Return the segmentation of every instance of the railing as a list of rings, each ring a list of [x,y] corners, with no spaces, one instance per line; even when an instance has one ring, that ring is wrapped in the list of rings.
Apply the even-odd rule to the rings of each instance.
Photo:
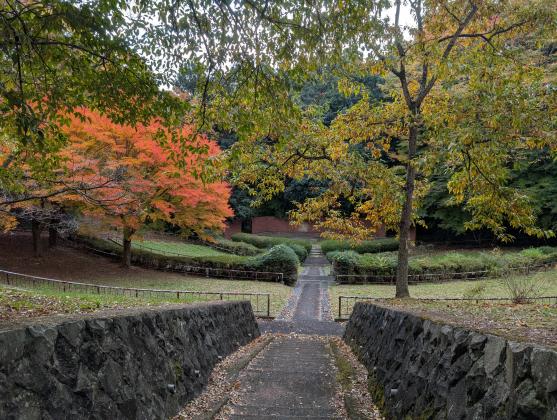
[[[65,292],[77,292],[120,296],[134,298],[146,298],[164,301],[180,303],[245,300],[250,301],[253,310],[256,315],[262,317],[271,317],[270,293],[232,292],[220,292],[177,290],[151,289],[121,287],[68,281],[28,275],[4,270],[0,270],[0,283],[14,287],[43,287]]]
[[[179,263],[175,266],[166,266],[163,271],[169,271],[188,274],[192,274],[216,278],[243,280],[270,281],[284,283],[284,274],[279,272],[256,271],[196,266]],[[94,253],[115,258],[120,258],[120,254],[115,253],[98,249],[85,244],[68,240],[67,243],[69,246],[83,248]],[[183,254],[175,253],[169,251],[162,251],[152,248],[143,248],[154,254],[170,256],[189,257]],[[111,242],[123,246],[116,241],[109,239]]]
[[[338,297],[338,315],[337,320],[347,320],[350,316],[357,301],[358,302],[388,301],[394,298],[383,298],[368,296],[341,296]],[[443,302],[454,301],[473,302],[477,303],[485,301],[494,301],[500,303],[513,303],[513,299],[504,297],[494,297],[490,298],[419,298],[415,300],[428,302],[433,301],[439,301]],[[557,296],[544,296],[540,297],[521,298],[521,301],[525,303],[531,303],[533,302],[542,304],[557,305]]]
[[[499,278],[509,275],[528,275],[534,272],[544,271],[553,268],[555,263],[551,263],[519,267],[512,267],[499,270],[484,270],[464,272],[444,272],[432,273],[408,274],[408,283],[411,284],[445,282],[460,280],[492,279]],[[339,284],[396,284],[396,274],[386,275],[335,274],[335,281]]]

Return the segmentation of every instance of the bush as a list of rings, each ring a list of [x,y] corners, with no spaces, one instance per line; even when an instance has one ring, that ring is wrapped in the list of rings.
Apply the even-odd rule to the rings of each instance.
[[[504,286],[508,291],[512,299],[513,303],[520,304],[527,303],[532,299],[542,296],[546,286],[545,282],[537,276],[524,276],[508,275],[502,281]]]
[[[444,274],[459,273],[474,273],[484,271],[488,274],[496,274],[514,268],[537,266],[557,261],[557,248],[546,247],[531,248],[520,251],[504,252],[499,251],[483,252],[473,252],[463,253],[452,251],[440,254],[415,256],[409,258],[409,274],[416,275],[430,273]],[[392,252],[369,254],[359,254],[353,251],[333,251],[326,255],[332,261],[335,274],[354,274],[374,276],[387,276],[396,274],[397,257],[396,253]]]
[[[351,243],[350,241],[330,240],[322,241],[320,244],[322,251],[326,254],[333,251],[344,251],[351,250],[361,254],[385,252],[390,251],[394,251],[398,249],[398,239],[394,238],[381,238],[378,239],[356,243]]]
[[[312,246],[309,240],[291,238],[281,237],[275,237],[255,235],[246,233],[238,233],[231,236],[233,241],[248,243],[258,248],[263,249],[269,248],[278,245],[283,244],[289,246],[296,254],[300,262],[303,262],[308,256]]]
[[[303,263],[308,256],[308,251],[304,247],[300,245],[295,243],[290,243],[292,244],[284,244],[294,251],[300,263]]]
[[[197,272],[187,267],[252,271],[259,271],[283,273],[285,284],[295,284],[297,277],[298,259],[294,251],[286,245],[274,247],[255,256],[226,255],[195,257],[167,256],[151,251],[140,249],[132,249],[132,264],[148,268],[168,271]],[[118,258],[121,254],[122,248],[117,244],[103,239],[79,236],[77,240],[81,243],[102,252],[111,254]]]
[[[338,274],[357,274],[357,268],[360,263],[360,255],[353,251],[332,251],[327,254],[327,258],[332,262],[333,271]]]
[[[222,238],[217,238],[215,244],[218,248],[216,249],[221,249],[236,255],[247,256],[254,256],[260,254],[262,250],[252,245],[247,243],[229,240]]]
[[[284,275],[284,280],[285,284],[291,285],[296,282],[299,261],[297,256],[291,247],[284,244],[279,244],[271,248],[266,252],[256,257],[251,258],[247,265],[257,271],[261,271],[282,272]]]

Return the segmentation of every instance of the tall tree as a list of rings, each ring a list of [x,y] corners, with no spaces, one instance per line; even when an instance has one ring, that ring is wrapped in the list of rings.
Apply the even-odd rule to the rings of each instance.
[[[332,36],[340,33],[338,42],[347,47],[344,56],[357,58],[349,62],[364,73],[380,75],[386,80],[383,89],[387,101],[371,101],[357,81],[346,79],[340,82],[345,93],[361,93],[363,98],[326,128],[311,114],[270,135],[271,141],[250,138],[236,144],[239,183],[259,189],[263,200],[280,191],[285,176],[330,179],[329,190],[316,199],[306,200],[293,215],[297,221],[309,220],[339,234],[362,236],[374,231],[382,223],[399,231],[399,240],[396,297],[408,297],[408,266],[409,234],[420,198],[427,191],[427,177],[433,167],[442,164],[450,177],[449,189],[456,201],[464,203],[474,218],[466,226],[471,229],[486,226],[503,239],[510,239],[504,228],[507,224],[535,235],[550,234],[535,227],[535,216],[527,196],[509,187],[508,166],[519,157],[513,152],[520,148],[553,147],[555,143],[555,119],[538,117],[554,107],[555,94],[545,86],[539,67],[524,55],[525,43],[543,41],[549,33],[555,35],[555,3],[542,1],[428,1],[386,2],[345,1],[322,11],[318,27],[330,28]],[[402,23],[401,16],[405,8],[413,21],[409,26]],[[340,197],[352,202],[348,212],[342,207]],[[393,18],[386,20],[384,15],[392,5]],[[241,153],[242,148],[250,151],[250,156]]]
[[[67,168],[67,176],[70,183],[81,182],[104,186],[95,190],[88,195],[69,193],[59,198],[67,205],[78,205],[87,213],[106,220],[121,229],[123,236],[123,265],[129,266],[131,262],[131,243],[134,235],[144,223],[160,220],[179,226],[184,230],[205,237],[224,228],[224,219],[233,215],[227,203],[230,193],[227,183],[212,180],[205,182],[208,164],[213,171],[213,161],[219,159],[220,150],[215,142],[199,135],[189,143],[191,149],[184,149],[181,142],[173,143],[169,132],[164,147],[159,143],[160,124],[156,122],[146,125],[131,126],[114,123],[108,118],[83,108],[80,112],[86,119],[73,117],[70,124],[65,130],[70,142],[63,152],[64,162]],[[182,137],[191,137],[191,127],[184,126],[181,133]]]
[[[158,88],[160,81],[139,55],[131,50],[127,32],[133,29],[132,23],[126,16],[126,1],[98,0],[74,1],[56,0],[36,1],[6,0],[0,6],[0,125],[0,137],[2,144],[0,151],[0,207],[6,227],[13,223],[9,216],[11,205],[26,199],[37,199],[37,190],[25,190],[31,178],[34,186],[48,189],[50,194],[54,193],[53,184],[57,182],[55,173],[59,168],[58,152],[67,140],[61,127],[68,123],[67,116],[78,113],[82,106],[110,115],[113,120],[130,124],[147,121],[157,115],[168,125],[178,123],[177,117],[181,117],[184,102]]]

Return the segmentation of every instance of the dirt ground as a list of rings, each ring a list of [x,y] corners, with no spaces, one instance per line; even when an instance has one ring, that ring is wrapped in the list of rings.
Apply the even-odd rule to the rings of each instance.
[[[34,256],[30,234],[15,232],[0,235],[0,269],[37,276],[48,277],[71,281],[96,282],[104,278],[108,279],[117,278],[131,281],[147,277],[153,280],[168,280],[170,274],[168,273],[134,267],[127,269],[120,266],[118,262],[103,257],[61,246],[54,249],[49,250],[47,237],[42,238],[43,256],[38,258]]]

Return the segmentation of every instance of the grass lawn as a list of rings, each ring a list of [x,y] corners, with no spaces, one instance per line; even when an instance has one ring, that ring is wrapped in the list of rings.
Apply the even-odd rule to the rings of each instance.
[[[86,281],[82,279],[79,281],[101,285],[144,289],[167,290],[176,290],[197,292],[238,293],[270,293],[270,310],[271,316],[276,316],[285,304],[291,292],[291,288],[278,283],[232,280],[224,280],[208,278],[194,278],[177,275],[169,274],[166,278],[162,276],[153,277],[135,277],[134,279],[113,277],[109,278],[90,278]],[[44,285],[33,287],[23,284],[22,289],[35,292],[42,295],[65,299],[75,299],[75,305],[79,306],[83,305],[91,309],[111,307],[121,305],[127,306],[152,305],[167,303],[191,303],[215,300],[220,300],[220,296],[210,295],[202,295],[182,294],[179,300],[174,294],[159,294],[155,292],[151,294],[137,297],[124,295],[104,294],[101,288],[101,294],[83,292],[59,290],[53,287]],[[265,297],[245,295],[225,295],[223,300],[251,300],[254,311],[266,313],[267,302]]]
[[[55,314],[78,313],[88,313],[104,309],[117,309],[141,306],[162,305],[161,301],[154,299],[139,299],[105,295],[100,296],[78,293],[66,293],[44,290],[26,290],[9,288],[0,284],[0,321],[6,321],[39,317]]]
[[[289,296],[292,288],[278,283],[235,280],[226,280],[210,278],[189,276],[179,274],[133,267],[128,269],[121,267],[120,264],[103,257],[63,247],[53,250],[46,251],[44,256],[40,258],[34,258],[30,238],[26,235],[0,235],[0,269],[38,276],[70,281],[124,287],[199,291],[271,293],[271,313],[275,315],[279,313]],[[43,290],[42,293],[73,297],[74,293],[67,293]],[[97,294],[90,296],[76,296],[94,300],[99,299]],[[107,294],[106,299],[111,299]],[[161,299],[156,299],[159,304]],[[105,298],[103,294],[103,303]]]
[[[507,297],[511,296],[502,279],[492,279],[488,280],[459,281],[440,283],[429,283],[409,286],[411,296],[415,298],[435,298],[492,297]],[[393,298],[395,294],[395,285],[332,285],[329,290],[333,312],[336,316],[338,313],[338,297],[342,295],[345,296],[364,296],[380,298]],[[557,296],[557,271],[552,270],[535,274],[532,279],[540,282],[540,289],[543,295],[548,296]]]
[[[231,255],[207,246],[174,241],[144,240],[137,240],[132,242],[132,247],[140,249],[146,249],[151,251],[172,254],[177,254],[185,256],[196,257],[218,256],[227,255]]]
[[[177,274],[168,273],[162,273],[167,275],[155,278],[147,276],[136,277],[132,279],[115,277],[111,278],[92,279],[92,283],[99,284],[126,287],[153,289],[178,290],[216,292],[257,293],[267,293],[271,294],[271,315],[277,315],[285,304],[292,290],[290,287],[278,283],[237,280],[227,280],[208,278],[194,278]],[[263,306],[263,300],[258,303]]]

